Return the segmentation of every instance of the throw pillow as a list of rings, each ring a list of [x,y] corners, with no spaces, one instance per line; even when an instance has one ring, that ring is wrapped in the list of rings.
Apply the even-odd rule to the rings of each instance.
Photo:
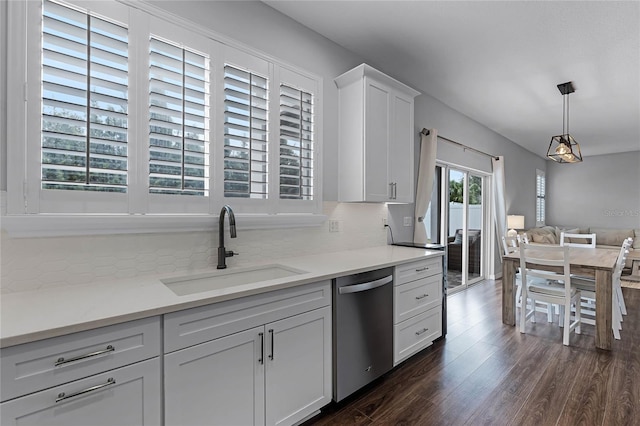
[[[559,244],[561,238],[561,234],[562,232],[569,233],[575,233],[573,234],[581,233],[579,228],[570,228],[572,229],[555,227],[555,235],[557,243]]]
[[[555,240],[552,234],[534,234],[532,235],[533,239],[533,242],[537,243],[550,244],[555,244]]]

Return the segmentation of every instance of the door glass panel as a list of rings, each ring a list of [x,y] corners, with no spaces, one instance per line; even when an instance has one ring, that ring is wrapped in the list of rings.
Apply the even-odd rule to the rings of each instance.
[[[464,244],[464,226],[465,220],[464,213],[464,172],[452,169],[449,170],[448,183],[449,198],[448,209],[449,224],[447,232],[448,277],[447,284],[447,289],[454,289],[464,284],[463,273],[463,255],[466,244]]]

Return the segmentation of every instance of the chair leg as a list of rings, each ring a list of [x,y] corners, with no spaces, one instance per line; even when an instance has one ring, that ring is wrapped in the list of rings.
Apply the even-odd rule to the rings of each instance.
[[[563,312],[561,320],[563,323],[563,345],[569,346],[570,333],[571,329],[570,324],[570,315],[571,311],[570,307],[566,307],[563,305],[561,305],[560,311]]]
[[[536,323],[536,316],[535,316],[537,309],[536,311],[536,306],[537,304],[535,300],[535,299],[530,298],[529,300],[530,300],[532,310],[531,321],[532,323]]]
[[[525,327],[527,315],[527,295],[526,288],[523,287],[525,286],[521,286],[521,301],[520,316],[520,320],[519,329],[520,333],[525,333]]]
[[[547,306],[547,319],[548,323],[553,323],[554,321],[554,306],[552,303],[548,303]]]
[[[575,318],[577,325],[575,329],[575,333],[577,334],[581,334],[581,327],[582,321],[581,314],[582,316],[581,309],[581,300],[579,296],[576,301]]]
[[[559,327],[564,327],[565,305],[559,305]]]

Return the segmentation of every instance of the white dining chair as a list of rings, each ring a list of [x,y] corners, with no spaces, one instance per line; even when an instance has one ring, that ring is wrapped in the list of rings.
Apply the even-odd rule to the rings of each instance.
[[[586,234],[567,233],[563,231],[560,237],[560,245],[563,246],[577,247],[594,248],[596,247],[596,233]]]
[[[505,256],[519,250],[519,245],[521,240],[517,237],[502,236],[502,243]],[[516,297],[516,309],[521,307],[522,278],[518,268],[515,276],[516,292],[515,299]],[[544,305],[537,305],[536,310],[547,314],[548,322],[554,322],[554,309],[552,304],[546,304]],[[546,281],[538,279],[534,277],[530,277],[529,280],[538,280],[540,284],[546,283]]]
[[[560,245],[563,246],[587,248],[596,248],[596,234],[594,233],[589,234],[569,233],[562,231],[560,238]],[[585,324],[595,325],[595,296],[591,296],[595,294],[595,281],[592,289],[580,287],[583,291],[582,294],[582,322]],[[588,280],[591,278],[573,275],[572,276],[575,280],[579,278]]]
[[[633,238],[626,238],[623,242],[617,258],[615,266],[612,275],[612,328],[615,339],[620,340],[620,330],[622,329],[623,315],[627,315],[627,311],[621,285],[621,276],[629,250],[633,242]],[[583,300],[592,300],[594,305],[596,297],[595,283],[595,279],[588,277],[582,277],[572,276],[573,285],[581,291]],[[582,316],[585,324],[591,323],[591,318],[584,318],[586,309],[583,304]],[[594,325],[595,323],[595,306],[593,309]],[[591,316],[590,311],[587,315]]]
[[[535,306],[536,301],[560,305],[560,314],[563,324],[563,344],[568,346],[571,330],[577,334],[581,334],[581,320],[580,291],[571,285],[571,280],[569,256],[569,248],[565,246],[545,245],[537,245],[533,246],[525,243],[520,245],[520,269],[522,276],[522,300],[531,299],[531,306]],[[527,303],[522,303],[520,314],[520,333],[526,333],[526,321],[530,318],[532,323],[535,323],[535,309],[528,310]],[[562,272],[555,272],[538,269],[533,265],[562,268]],[[544,284],[528,279],[533,277],[545,280]],[[572,306],[575,307],[574,321],[571,321]]]

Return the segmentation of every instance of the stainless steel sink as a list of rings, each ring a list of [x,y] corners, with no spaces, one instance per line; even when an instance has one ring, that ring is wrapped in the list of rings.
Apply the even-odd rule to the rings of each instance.
[[[307,271],[299,270],[276,264],[271,264],[256,267],[233,269],[202,274],[195,274],[179,277],[170,278],[161,280],[161,282],[179,296],[188,295],[218,289],[255,283],[307,273]]]

